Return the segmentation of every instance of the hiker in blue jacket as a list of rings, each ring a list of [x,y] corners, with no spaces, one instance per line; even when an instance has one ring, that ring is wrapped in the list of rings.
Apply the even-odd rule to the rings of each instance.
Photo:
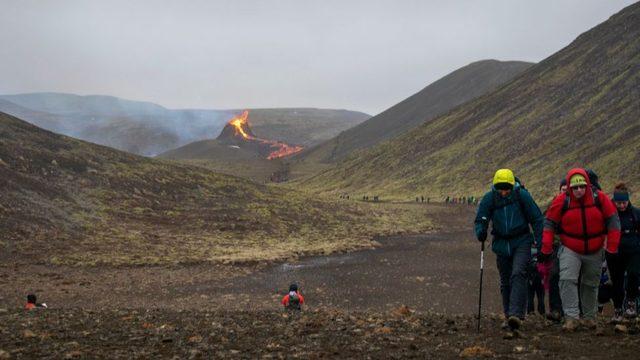
[[[475,220],[475,234],[478,240],[483,242],[487,239],[489,222],[492,226],[492,250],[497,256],[497,265],[500,275],[500,288],[502,297],[503,309],[507,321],[503,326],[515,330],[519,329],[527,309],[527,266],[530,262],[532,242],[540,246],[544,219],[540,210],[528,191],[517,182],[513,172],[508,169],[500,169],[495,173],[491,190],[484,195],[480,203]]]

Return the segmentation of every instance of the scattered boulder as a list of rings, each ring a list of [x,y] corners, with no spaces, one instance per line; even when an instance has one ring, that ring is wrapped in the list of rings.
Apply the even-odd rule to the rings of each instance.
[[[476,346],[467,347],[460,352],[459,356],[463,358],[469,358],[488,357],[492,357],[495,355],[494,352],[489,349],[485,347],[476,345]]]
[[[83,353],[81,351],[75,350],[76,351],[72,351],[65,354],[64,359],[73,359],[82,357]]]
[[[614,331],[617,333],[623,334],[627,334],[628,333],[628,329],[627,326],[620,324],[619,324],[614,327]]]
[[[395,309],[394,314],[395,314],[399,316],[407,316],[411,315],[413,311],[407,306],[405,305],[401,305],[399,308]]]

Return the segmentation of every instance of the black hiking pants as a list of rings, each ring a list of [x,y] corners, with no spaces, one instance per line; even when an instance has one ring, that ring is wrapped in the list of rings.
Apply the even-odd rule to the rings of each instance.
[[[607,264],[611,278],[612,286],[612,298],[615,309],[622,309],[626,291],[626,301],[635,301],[638,296],[638,289],[639,283],[638,279],[640,275],[638,269],[640,266],[640,253],[622,253],[614,254],[606,253]],[[626,287],[625,284],[625,272],[626,274]]]

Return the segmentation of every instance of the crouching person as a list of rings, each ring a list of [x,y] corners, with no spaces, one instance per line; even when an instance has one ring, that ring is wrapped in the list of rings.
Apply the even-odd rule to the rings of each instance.
[[[606,252],[616,254],[620,238],[620,223],[615,205],[604,193],[591,184],[585,169],[571,169],[566,177],[569,188],[566,193],[560,194],[554,198],[546,214],[542,244],[542,257],[538,261],[548,261],[553,249],[553,238],[556,231],[560,233],[561,245],[558,250],[560,274],[559,286],[565,320],[564,330],[573,331],[578,328],[581,308],[585,327],[593,329],[597,328],[596,318],[603,251],[606,238]],[[578,279],[580,279],[580,289],[578,289]]]
[[[478,240],[484,242],[488,235],[488,224],[492,224],[492,250],[497,256],[497,265],[500,275],[500,288],[504,314],[507,320],[503,325],[504,329],[509,328],[513,330],[519,329],[526,313],[528,288],[527,268],[531,259],[531,247],[533,243],[539,244],[543,227],[543,217],[537,205],[527,190],[523,188],[516,181],[513,172],[508,169],[500,169],[495,174],[491,190],[484,195],[480,203],[475,220],[475,233]],[[534,229],[532,234],[530,226]]]
[[[44,309],[48,308],[47,307],[46,303],[37,303],[37,298],[35,294],[31,294],[27,295],[27,302],[25,305],[25,310]]]
[[[285,310],[292,311],[301,311],[301,305],[304,304],[304,298],[299,291],[297,284],[291,284],[289,288],[289,293],[282,298],[281,304],[284,306]]]

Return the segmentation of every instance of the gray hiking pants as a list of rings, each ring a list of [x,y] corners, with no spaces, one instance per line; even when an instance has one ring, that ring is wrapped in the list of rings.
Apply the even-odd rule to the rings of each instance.
[[[561,245],[558,251],[559,267],[560,268],[559,281],[560,294],[564,313],[567,318],[575,319],[579,319],[580,315],[580,304],[581,302],[583,315],[585,319],[595,319],[597,311],[597,297],[603,259],[601,250],[593,254],[583,255],[575,252],[566,247]],[[580,288],[578,291],[578,280],[580,277]]]

